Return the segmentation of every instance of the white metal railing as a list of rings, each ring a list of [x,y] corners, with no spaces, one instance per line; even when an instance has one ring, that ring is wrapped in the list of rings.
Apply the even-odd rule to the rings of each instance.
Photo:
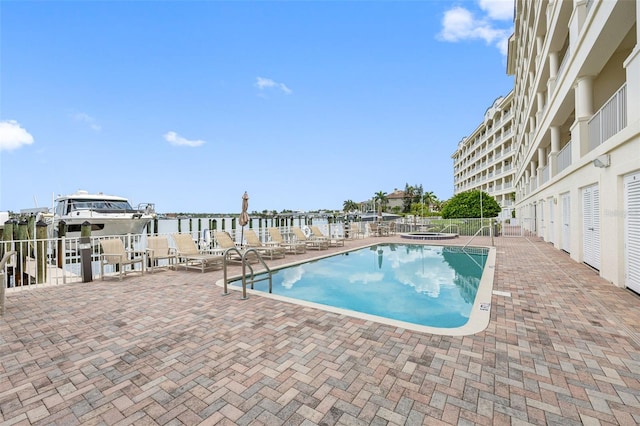
[[[589,147],[591,151],[624,128],[627,124],[626,82],[604,105],[588,122],[589,132]]]
[[[89,250],[91,262],[90,268],[92,277],[100,277],[100,241],[111,237],[91,237],[88,245],[81,244],[81,238],[54,238],[4,241],[0,243],[3,252],[16,251],[15,261],[7,265],[7,287],[29,287],[45,285],[57,285],[78,282],[83,282],[82,253],[85,248]],[[119,236],[127,248],[136,251],[144,251],[146,247],[146,234],[127,235]],[[105,273],[115,272],[113,265],[106,265]]]
[[[571,163],[571,148],[572,142],[570,141],[559,151],[557,159],[557,171],[558,173],[567,168]]]
[[[83,273],[91,270],[91,280],[101,279],[100,256],[100,240],[115,238],[121,238],[126,248],[131,251],[144,252],[147,247],[147,233],[113,236],[91,237],[88,245],[81,244],[81,238],[75,237],[0,241],[0,255],[13,251],[18,252],[7,265],[5,277],[7,287],[35,287],[84,282]],[[170,249],[177,248],[170,234],[177,233],[190,234],[197,246],[202,250],[219,248],[210,229],[198,230],[194,229],[157,234],[167,236]],[[317,225],[321,231],[332,238],[346,238],[344,222],[334,223],[318,223]],[[243,244],[241,227],[226,230],[237,245]],[[252,228],[263,242],[269,241],[268,227],[266,226]],[[283,235],[290,237],[292,226],[306,226],[301,223],[277,226]],[[90,267],[83,269],[82,256],[84,250],[89,250]],[[104,265],[105,275],[115,272],[115,265]],[[168,266],[168,260],[160,260],[161,266],[166,262]]]
[[[542,168],[542,182],[543,184],[549,181],[550,175],[549,165],[547,165]]]
[[[557,72],[557,77],[559,77],[562,73],[568,61],[570,54],[570,50],[571,49],[567,48]]]

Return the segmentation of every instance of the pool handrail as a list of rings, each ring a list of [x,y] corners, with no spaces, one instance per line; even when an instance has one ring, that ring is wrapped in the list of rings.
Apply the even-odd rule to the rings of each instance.
[[[490,238],[491,236],[491,242],[492,246],[494,245],[493,234],[493,226],[491,225],[484,225],[486,226],[481,226],[478,230],[471,238],[463,247],[463,249],[467,247],[471,242],[480,232],[481,231],[486,228],[489,228]]]
[[[256,280],[254,271],[248,260],[247,255],[250,253],[254,253],[259,262],[262,264],[265,269],[264,273],[268,273],[269,287],[269,293],[272,293],[272,272],[256,248],[248,248],[241,251],[241,250],[236,247],[231,247],[224,250],[223,271],[223,295],[228,295],[228,284],[227,263],[229,256],[227,255],[231,252],[235,252],[241,257],[242,269],[242,300],[248,299],[246,291],[247,278],[246,267],[248,266],[250,270],[251,281],[250,282],[253,289],[253,284],[257,281],[261,281],[268,278]]]

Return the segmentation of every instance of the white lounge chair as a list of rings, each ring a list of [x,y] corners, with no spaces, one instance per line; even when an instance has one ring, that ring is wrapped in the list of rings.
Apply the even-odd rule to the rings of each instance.
[[[276,244],[272,245],[266,245],[261,242],[257,234],[251,229],[247,229],[249,230],[244,230],[244,236],[247,242],[247,248],[255,248],[261,255],[269,258],[272,260],[276,258],[284,258],[286,251],[285,247],[282,247]]]
[[[279,229],[275,227],[269,227],[268,230],[272,242],[277,243],[280,247],[284,247],[286,253],[297,254],[306,253],[306,245],[304,242],[296,241],[285,241]]]
[[[335,247],[340,246],[344,246],[344,238],[337,237],[333,236],[325,236],[320,229],[316,226],[311,226],[312,236],[314,238],[325,240],[329,242],[329,246]]]
[[[307,249],[323,250],[329,248],[329,243],[327,240],[315,239],[311,239],[307,238],[303,231],[298,227],[292,227],[292,230],[297,240],[303,242],[306,246]]]
[[[194,269],[199,270],[203,273],[209,270],[222,269],[224,260],[224,255],[210,251],[198,249],[194,240],[189,234],[173,234],[173,238],[176,244],[176,254],[178,261],[177,265],[183,266],[186,269]]]
[[[245,251],[242,247],[238,247],[231,237],[227,232],[223,231],[215,231],[214,234],[214,238],[216,242],[218,247],[225,251],[227,254],[227,261],[241,262]],[[250,263],[254,263],[258,262],[257,257],[253,254],[249,253],[246,258]],[[230,249],[236,249],[234,250],[228,250]]]

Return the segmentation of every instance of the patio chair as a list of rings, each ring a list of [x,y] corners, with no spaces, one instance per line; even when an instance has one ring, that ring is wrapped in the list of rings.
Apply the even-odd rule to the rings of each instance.
[[[186,269],[194,269],[199,270],[203,273],[209,270],[222,269],[224,260],[224,256],[216,251],[199,250],[191,235],[187,234],[173,234],[172,236],[176,245],[177,266],[182,266]]]
[[[145,259],[144,252],[125,249],[123,241],[119,238],[100,240],[101,252],[99,256],[101,280],[105,280],[105,265],[113,265],[116,270],[119,280],[128,273],[133,272],[139,272],[144,275]],[[136,263],[140,263],[140,271],[135,269]],[[129,265],[129,270],[126,269]]]
[[[311,226],[311,229],[313,238],[321,239],[325,240],[329,242],[329,246],[336,247],[340,246],[344,246],[344,238],[340,237],[332,236],[325,236],[317,226]]]
[[[227,255],[227,261],[242,262],[242,257],[246,250],[241,247],[238,247],[229,234],[225,231],[217,231],[213,233],[213,235],[218,247],[224,250]],[[257,257],[253,254],[250,253],[246,258],[250,263],[254,263],[258,262]],[[240,254],[234,250],[228,251],[233,248],[238,250]]]
[[[177,262],[177,258],[176,249],[169,247],[168,238],[165,236],[148,236],[147,241],[146,255],[147,257],[147,268],[153,273],[157,268],[168,267],[169,269],[174,268]],[[160,265],[160,260],[166,260],[168,265]]]
[[[349,237],[355,239],[357,239],[361,237],[364,238],[364,233],[361,229],[359,223],[353,222],[350,224],[349,233]]]
[[[281,247],[285,247],[285,253],[296,254],[306,253],[306,245],[304,242],[296,241],[285,241],[279,229],[275,227],[267,228],[271,238],[271,241],[277,244]]]
[[[315,239],[311,239],[307,238],[303,231],[298,227],[291,227],[292,230],[296,239],[304,243],[307,249],[323,250],[329,248],[329,242],[326,240]]]
[[[388,225],[388,234],[391,235],[396,235],[397,231],[397,226],[396,222],[390,222]]]
[[[247,248],[255,248],[262,256],[267,257],[272,260],[276,258],[284,258],[286,251],[285,247],[282,247],[276,244],[266,245],[260,241],[259,237],[253,229],[244,230],[244,236],[247,242]]]

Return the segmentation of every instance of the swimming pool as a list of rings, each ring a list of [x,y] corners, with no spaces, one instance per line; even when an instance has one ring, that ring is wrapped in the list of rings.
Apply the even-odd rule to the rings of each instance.
[[[431,333],[461,335],[474,333],[485,328],[488,323],[495,251],[488,248],[466,248],[420,244],[391,244],[385,243],[345,252],[275,270],[273,274],[273,294],[268,294],[268,281],[255,282],[254,290],[265,296],[302,304],[361,318]],[[230,282],[230,288],[241,288],[241,281]]]

